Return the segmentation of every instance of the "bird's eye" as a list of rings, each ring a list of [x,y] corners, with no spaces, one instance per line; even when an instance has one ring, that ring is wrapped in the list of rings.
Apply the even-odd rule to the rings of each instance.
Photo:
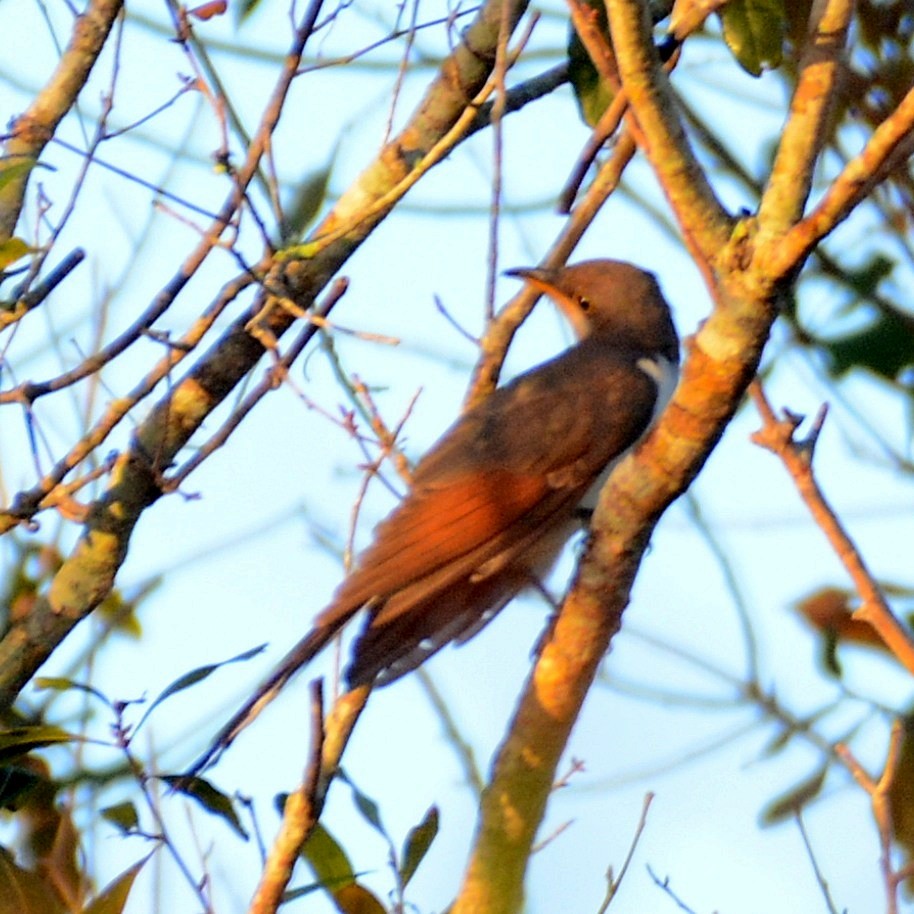
[[[578,300],[581,310],[586,312],[590,310],[591,304],[590,300],[588,298],[581,296]]]

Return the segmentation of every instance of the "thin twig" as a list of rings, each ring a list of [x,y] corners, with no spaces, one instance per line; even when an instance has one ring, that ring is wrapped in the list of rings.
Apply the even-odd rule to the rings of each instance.
[[[166,491],[176,491],[200,464],[225,444],[243,420],[266,394],[275,389],[287,370],[318,331],[318,325],[312,322],[307,325],[296,340],[266,373],[263,378],[243,399],[230,416],[214,434],[198,448],[194,455],[162,484]],[[325,318],[348,289],[348,280],[340,277],[331,287],[318,310],[318,316]]]
[[[598,910],[598,914],[604,914],[617,893],[633,859],[635,851],[646,826],[649,809],[655,795],[649,791],[644,798],[641,813],[625,859],[617,877],[613,877],[611,870],[608,876],[609,883],[605,899]]]
[[[827,501],[815,478],[812,462],[815,443],[825,418],[824,407],[820,412],[807,439],[801,442],[794,441],[794,434],[802,418],[788,413],[781,419],[777,418],[766,397],[760,383],[756,380],[749,389],[763,422],[763,428],[751,436],[754,442],[776,454],[782,461],[817,524],[823,532],[853,581],[862,602],[852,617],[871,624],[897,659],[909,672],[914,673],[914,641],[892,612],[877,582],[867,567],[861,554]]]
[[[905,876],[896,872],[892,863],[892,853],[894,837],[891,797],[891,789],[898,771],[905,734],[904,727],[900,720],[895,719],[891,729],[888,750],[882,772],[878,779],[872,778],[857,760],[845,744],[836,745],[837,753],[857,782],[868,795],[879,834],[881,848],[880,861],[887,898],[887,914],[897,914],[898,892],[901,880]]]

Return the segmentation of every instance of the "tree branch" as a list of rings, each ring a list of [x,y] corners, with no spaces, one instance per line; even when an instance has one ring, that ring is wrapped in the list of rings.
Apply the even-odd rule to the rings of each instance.
[[[833,105],[849,23],[855,5],[853,0],[817,0],[812,9],[809,31],[800,62],[798,79],[766,189],[763,194],[758,213],[758,245],[765,247],[775,238],[779,243],[785,231],[796,223],[802,215],[811,187],[816,163],[827,139],[830,113]]]
[[[699,264],[713,264],[729,240],[733,221],[720,202],[693,154],[676,111],[675,100],[651,39],[651,24],[646,4],[633,0],[607,0],[607,9],[618,70],[629,101],[629,109],[643,135],[643,150],[648,158],[683,232],[686,243]]]
[[[4,154],[12,160],[37,161],[65,115],[71,110],[88,78],[105,44],[113,24],[123,5],[123,0],[92,0],[86,11],[77,18],[70,41],[51,77],[26,111],[14,123],[11,137],[5,145]],[[13,233],[21,211],[29,176],[27,171],[0,187],[0,242],[7,240]]]
[[[777,275],[785,275],[792,263],[807,256],[821,240],[850,215],[854,208],[870,194],[877,185],[888,177],[895,163],[906,160],[914,147],[914,89],[911,89],[898,107],[874,132],[860,153],[849,162],[830,186],[820,202],[808,216],[792,227],[778,245],[773,246],[769,261],[771,271]]]
[[[801,497],[852,580],[863,604],[852,614],[855,620],[868,623],[875,629],[891,652],[909,672],[914,673],[914,641],[892,612],[878,584],[867,567],[865,561],[829,504],[817,483],[812,466],[814,447],[826,413],[821,412],[808,439],[797,443],[793,436],[802,419],[789,413],[779,421],[758,382],[749,389],[763,421],[763,428],[752,436],[753,441],[779,457],[793,480]]]

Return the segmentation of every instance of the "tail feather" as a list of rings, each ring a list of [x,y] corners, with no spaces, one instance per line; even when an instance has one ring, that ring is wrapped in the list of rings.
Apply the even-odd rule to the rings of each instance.
[[[222,729],[209,747],[187,772],[187,776],[195,776],[215,763],[237,737],[278,694],[300,669],[311,661],[324,647],[339,629],[339,625],[316,627],[299,641],[287,654],[268,677]]]

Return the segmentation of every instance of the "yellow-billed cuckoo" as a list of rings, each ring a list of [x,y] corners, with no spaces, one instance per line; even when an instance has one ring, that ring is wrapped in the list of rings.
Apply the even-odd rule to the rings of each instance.
[[[228,745],[303,665],[309,662],[358,611],[365,609],[365,626],[354,646],[346,677],[351,688],[365,683],[385,684],[410,671],[450,641],[462,642],[474,634],[523,588],[546,572],[578,524],[581,507],[591,507],[610,467],[641,438],[673,389],[679,360],[678,341],[667,304],[653,275],[630,264],[611,260],[592,260],[556,269],[516,269],[509,272],[551,296],[568,318],[579,340],[570,349],[514,379],[460,417],[416,466],[410,491],[375,531],[374,537],[311,628],[222,731],[193,770],[200,770]]]

